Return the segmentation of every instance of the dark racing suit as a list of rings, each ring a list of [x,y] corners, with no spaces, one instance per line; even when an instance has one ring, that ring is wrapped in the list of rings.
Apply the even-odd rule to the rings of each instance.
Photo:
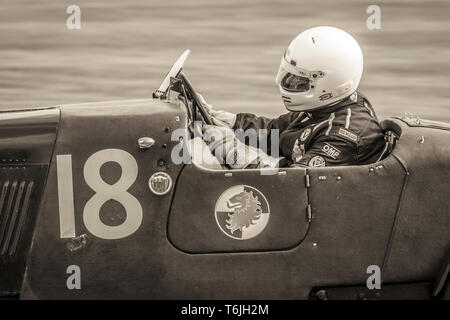
[[[247,113],[237,114],[236,121],[233,129],[253,130],[268,129],[268,153],[270,153],[271,129],[279,129],[279,154],[285,158],[279,162],[279,167],[300,166],[319,167],[328,166],[366,164],[377,161],[384,146],[384,136],[375,113],[368,100],[358,92],[334,105],[315,112],[289,112],[275,119],[260,117]]]

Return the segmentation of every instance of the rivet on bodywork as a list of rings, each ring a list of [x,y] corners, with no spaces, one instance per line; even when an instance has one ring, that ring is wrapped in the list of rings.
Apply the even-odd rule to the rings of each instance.
[[[370,167],[369,170],[369,172],[374,172],[374,168],[372,167]]]
[[[319,181],[323,181],[327,179],[327,177],[325,176],[319,176],[318,179]]]
[[[317,247],[318,244],[315,242],[311,245],[313,245],[313,247]]]
[[[425,140],[423,135],[422,137],[421,135],[421,137],[418,142],[421,144],[423,144]]]
[[[232,173],[230,172],[226,172],[225,175],[225,177],[232,177]]]
[[[336,179],[338,181],[340,181],[342,179],[341,176],[337,176]]]
[[[178,116],[176,116],[175,119],[176,122],[179,122],[180,121],[180,117]]]
[[[277,174],[280,176],[285,176],[287,174],[286,171],[279,171]]]
[[[141,150],[145,150],[150,148],[151,147],[155,144],[155,140],[153,138],[147,137],[142,137],[138,139],[138,145]]]

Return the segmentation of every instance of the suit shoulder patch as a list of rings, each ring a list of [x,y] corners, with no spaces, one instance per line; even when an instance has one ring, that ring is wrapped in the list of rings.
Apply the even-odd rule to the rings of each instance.
[[[348,129],[341,127],[340,127],[333,131],[334,135],[339,136],[351,142],[356,143],[359,141],[360,136],[357,134],[353,132]]]
[[[313,157],[309,160],[308,165],[310,167],[324,167],[326,166],[326,162],[324,158],[321,156],[318,155]]]

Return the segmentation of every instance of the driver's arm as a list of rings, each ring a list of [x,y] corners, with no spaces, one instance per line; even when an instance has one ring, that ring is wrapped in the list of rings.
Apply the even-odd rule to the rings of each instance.
[[[249,113],[238,113],[234,124],[233,129],[240,129],[244,130],[252,129],[256,130],[263,129],[269,130],[274,129],[278,129],[280,133],[284,131],[289,125],[298,115],[298,113],[290,112],[282,115],[277,118],[273,119],[268,118],[263,116],[257,116],[253,114]]]
[[[273,151],[277,152],[277,150],[272,150],[272,143],[274,138],[279,141],[280,134],[287,129],[290,124],[298,117],[299,113],[290,112],[277,117],[279,118],[271,119],[263,116],[259,116],[249,113],[240,113],[236,115],[236,120],[232,129],[236,130],[241,129],[244,131],[245,135],[249,137],[249,141],[257,141],[258,145],[260,145],[259,139],[263,137],[267,150],[267,154],[273,154]],[[266,130],[264,136],[261,136],[260,129]],[[272,132],[276,136],[272,137]],[[256,135],[251,140],[252,135]],[[248,144],[247,140],[242,142],[244,142]]]
[[[212,105],[207,102],[201,94],[197,93],[199,99],[211,117],[215,125],[227,127],[233,129],[240,129],[244,130],[252,129],[256,130],[263,129],[269,130],[274,129],[278,129],[280,133],[284,131],[294,119],[299,116],[299,112],[289,112],[278,117],[279,118],[271,119],[263,116],[259,116],[249,113],[240,113],[236,114],[221,110],[215,110]]]
[[[246,145],[238,139],[230,128],[211,125],[205,125],[202,127],[204,131],[202,138],[209,147],[210,151],[217,159],[220,163],[225,165],[231,169],[258,168],[277,168],[282,158],[276,157],[272,157],[263,152],[259,149]]]
[[[267,151],[266,149],[267,154],[272,154],[272,150],[271,146],[272,142],[272,130],[277,130],[276,135],[280,134],[288,128],[289,126],[300,114],[299,112],[289,112],[278,117],[279,118],[271,119],[263,116],[259,116],[249,113],[240,113],[236,114],[225,111],[216,110],[208,103],[206,101],[202,95],[197,93],[197,95],[205,108],[205,109],[209,114],[214,124],[221,127],[226,127],[235,130],[240,129],[244,131],[244,135],[250,139],[247,141],[257,141],[258,146],[260,143],[259,138],[261,137],[259,130],[263,129],[266,130],[265,136]],[[243,142],[248,144],[248,142],[243,140]]]

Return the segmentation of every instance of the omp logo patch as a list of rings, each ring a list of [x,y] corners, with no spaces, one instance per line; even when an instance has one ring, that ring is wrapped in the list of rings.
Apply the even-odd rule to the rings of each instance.
[[[352,141],[357,142],[358,138],[359,137],[355,134],[343,128],[339,128],[338,133],[338,135],[340,135]]]
[[[215,213],[216,221],[221,231],[231,238],[239,240],[244,240],[253,238],[259,235],[264,229],[268,223],[270,214],[269,205],[265,197],[260,191],[253,187],[245,185],[236,185],[225,190],[216,202]]]
[[[326,153],[329,156],[334,159],[338,159],[340,155],[341,152],[336,148],[333,146],[327,143],[322,147],[322,151]]]

